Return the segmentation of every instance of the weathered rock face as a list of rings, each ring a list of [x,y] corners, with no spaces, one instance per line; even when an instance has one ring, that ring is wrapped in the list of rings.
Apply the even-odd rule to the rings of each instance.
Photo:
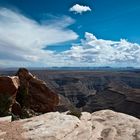
[[[103,110],[91,114],[86,112],[82,113],[81,119],[78,119],[77,117],[69,115],[66,115],[66,113],[60,114],[62,113],[54,112],[49,113],[39,116],[28,119],[17,121],[5,124],[0,122],[1,123],[0,128],[0,138],[11,140],[10,138],[18,140],[26,140],[30,139],[37,140],[139,140],[140,138],[140,120],[131,116],[125,114],[114,112],[110,110]],[[15,128],[18,126],[18,129]]]
[[[20,87],[18,93],[17,100],[21,105],[22,107],[25,106],[30,108],[34,110],[35,111],[45,113],[45,112],[54,111],[54,110],[56,106],[59,102],[59,98],[57,94],[56,94],[48,88],[45,82],[38,79],[29,72],[28,71],[27,69],[21,68],[17,73],[18,78],[19,76],[20,82]]]
[[[51,88],[54,89],[63,96],[63,103],[66,104],[60,107],[64,107],[70,102],[78,108],[82,109],[83,111],[92,112],[90,113],[100,110],[106,109],[110,109],[131,115],[136,116],[134,117],[140,118],[140,72],[130,71],[53,71],[40,70],[32,72],[37,75],[43,80],[46,81]],[[69,102],[65,102],[65,100],[69,100]]]
[[[0,116],[6,115],[9,112],[13,105],[16,101],[16,97],[19,85],[19,78],[16,76],[12,76],[14,77],[0,77]]]
[[[8,94],[13,97],[15,98],[16,96],[17,90],[19,86],[19,78],[17,76],[14,76],[10,77],[0,77],[0,94],[4,93],[2,94]]]
[[[29,72],[28,71],[27,69],[22,68],[21,70],[20,68],[16,76],[1,76],[0,79],[0,116],[5,116],[12,112],[15,115],[17,115],[24,118],[29,117],[28,115],[28,111],[31,113],[30,116],[33,112],[33,115],[37,112],[45,113],[50,111],[54,111],[55,108],[59,101],[58,95],[51,91],[47,86],[45,82],[38,79]]]

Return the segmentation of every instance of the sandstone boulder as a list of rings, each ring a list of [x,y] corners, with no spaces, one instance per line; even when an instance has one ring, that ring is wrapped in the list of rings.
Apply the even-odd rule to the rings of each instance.
[[[19,78],[16,76],[9,77],[11,76],[3,77],[5,76],[0,76],[0,94],[3,94],[1,93],[6,94],[7,94],[13,97],[15,98],[13,99],[15,99],[18,87],[19,87]]]
[[[103,110],[91,114],[86,112],[83,112],[80,120],[74,116],[66,115],[58,113],[58,112],[54,113],[50,113],[37,117],[33,118],[29,123],[28,120],[23,121],[24,123],[22,128],[27,131],[21,135],[25,138],[38,140],[36,139],[59,140],[57,139],[66,140],[72,140],[70,139],[77,140],[135,140],[133,139],[139,140],[140,138],[140,120],[128,115],[111,111],[112,110]]]
[[[37,140],[140,140],[140,120],[134,117],[121,113],[116,112],[109,110],[102,110],[91,114],[86,112],[83,112],[81,117],[79,120],[76,116],[66,115],[66,113],[51,112],[49,113],[28,119],[12,122],[6,125],[2,124],[0,126],[0,131],[3,135],[0,138],[8,138],[8,140],[10,140],[12,134],[12,139],[21,140],[30,140],[28,139]],[[10,128],[6,128],[9,124]],[[16,129],[16,126],[18,126],[18,129]]]
[[[17,76],[14,76],[10,77],[0,77],[0,116],[4,116],[5,115],[9,112],[12,107],[12,106],[15,102],[16,101],[16,97],[19,85],[19,80]]]
[[[0,117],[0,122],[11,122],[12,120],[12,116],[8,116],[4,117]]]
[[[17,73],[18,78],[19,76],[20,83],[20,87],[17,95],[17,100],[23,108],[23,106],[25,106],[30,108],[37,112],[41,112],[43,113],[51,111],[54,111],[56,106],[59,102],[59,98],[57,94],[50,90],[47,86],[45,82],[32,75],[27,69],[23,68],[21,68]]]

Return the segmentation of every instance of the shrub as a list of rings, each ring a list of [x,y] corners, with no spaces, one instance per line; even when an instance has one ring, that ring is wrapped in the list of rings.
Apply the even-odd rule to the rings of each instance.
[[[66,114],[71,115],[78,117],[79,118],[80,118],[82,114],[81,113],[80,109],[76,108],[76,107],[71,105],[69,108],[69,112]]]

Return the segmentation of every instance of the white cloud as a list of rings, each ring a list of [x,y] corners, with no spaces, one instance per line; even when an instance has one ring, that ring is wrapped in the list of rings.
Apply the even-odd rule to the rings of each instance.
[[[47,24],[47,20],[46,23],[40,24],[34,20],[26,17],[20,13],[4,8],[1,8],[0,11],[0,60],[5,61],[9,59],[10,62],[10,60],[19,61],[36,61],[40,59],[42,59],[42,54],[44,57],[51,52],[43,51],[42,49],[48,45],[51,45],[68,41],[77,39],[78,35],[74,32],[66,27],[74,23],[74,21],[72,18],[65,16],[55,19],[53,23],[52,21],[51,24]]]
[[[91,8],[89,6],[85,6],[77,4],[76,4],[68,10],[71,12],[73,12],[77,14],[82,14],[84,12],[91,11]]]
[[[119,41],[113,41],[109,40],[99,39],[91,33],[85,32],[85,38],[81,40],[79,44],[73,44],[70,49],[59,53],[54,51],[44,50],[43,48],[47,46],[47,45],[51,45],[68,41],[76,39],[79,36],[67,27],[75,22],[70,17],[64,16],[60,18],[55,18],[50,21],[46,21],[41,24],[38,23],[34,20],[26,17],[19,13],[3,8],[0,11],[0,66],[16,66],[21,67],[32,66],[30,67],[37,66],[96,66],[107,66],[105,65],[114,66],[140,66],[140,45],[135,43],[128,42],[127,40],[123,39]]]
[[[72,46],[71,49],[64,52],[63,53],[64,56],[67,56],[67,60],[68,60],[73,64],[71,65],[92,66],[107,66],[105,65],[114,66],[140,66],[140,45],[139,45],[135,43],[131,43],[124,39],[122,39],[119,41],[113,41],[109,40],[97,39],[93,34],[86,32],[85,35],[85,39],[82,39],[80,44]]]

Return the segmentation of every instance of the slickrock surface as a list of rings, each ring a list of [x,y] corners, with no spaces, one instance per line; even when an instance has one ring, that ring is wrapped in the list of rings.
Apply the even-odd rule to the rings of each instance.
[[[81,117],[79,120],[76,116],[66,115],[66,113],[52,112],[39,116],[28,119],[16,121],[15,122],[7,123],[7,125],[4,125],[1,121],[0,128],[0,139],[8,140],[12,140],[10,138],[18,140],[25,140],[23,139],[32,140],[85,140],[140,140],[140,120],[131,116],[109,110],[102,110],[91,114],[86,112],[83,112]]]
[[[0,117],[0,122],[11,122],[12,120],[12,116],[8,116],[4,117]]]

